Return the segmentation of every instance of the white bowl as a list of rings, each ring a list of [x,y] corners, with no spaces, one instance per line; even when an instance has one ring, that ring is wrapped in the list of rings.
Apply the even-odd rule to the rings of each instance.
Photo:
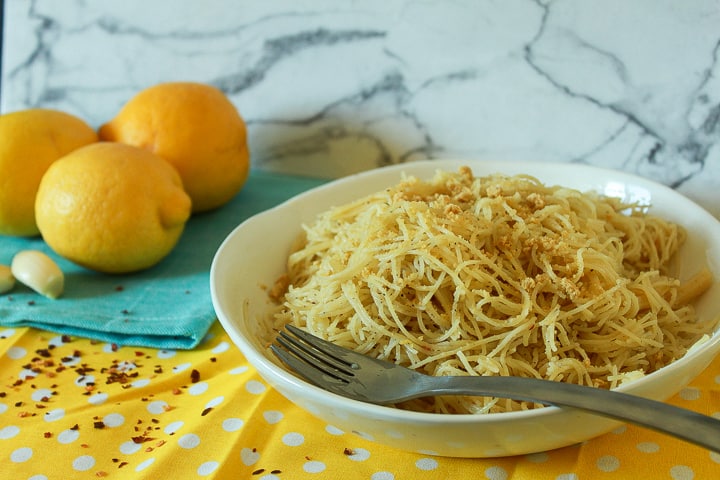
[[[232,232],[218,250],[212,264],[210,277],[212,301],[220,322],[247,359],[268,383],[291,401],[333,426],[379,443],[405,450],[453,457],[492,457],[533,453],[575,444],[607,432],[621,424],[617,421],[571,409],[548,407],[529,411],[476,415],[449,415],[413,412],[359,402],[329,393],[294,376],[278,365],[260,341],[257,322],[270,307],[267,289],[285,270],[286,260],[292,243],[301,231],[301,223],[312,221],[319,212],[399,183],[402,171],[429,180],[437,169],[456,171],[460,165],[470,165],[477,176],[495,173],[533,175],[546,184],[573,187],[583,191],[592,190],[652,205],[651,212],[682,225],[688,230],[688,241],[680,253],[680,279],[708,264],[716,279],[720,279],[720,222],[696,204],[669,188],[626,173],[573,164],[436,160],[410,163],[377,169],[340,179],[297,196],[281,205],[248,219]],[[709,341],[695,347],[680,360],[639,380],[624,385],[617,390],[663,401],[676,393],[704,370],[720,350],[720,331],[715,331]],[[716,281],[697,304],[699,318],[713,318],[720,313],[720,283]]]

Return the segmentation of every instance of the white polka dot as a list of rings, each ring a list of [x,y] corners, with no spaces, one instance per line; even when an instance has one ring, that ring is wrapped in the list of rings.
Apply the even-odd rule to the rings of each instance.
[[[372,474],[370,478],[370,480],[394,480],[395,476],[391,473],[389,472],[383,471],[381,472],[377,472]]]
[[[33,455],[33,450],[28,447],[22,447],[13,451],[10,456],[11,461],[15,463],[22,463],[28,461]]]
[[[3,339],[8,338],[14,335],[15,335],[16,331],[15,329],[5,329],[1,331],[0,332],[0,338]]]
[[[48,344],[54,347],[58,347],[64,345],[65,343],[62,336],[56,336],[49,340]]]
[[[690,401],[694,401],[700,399],[701,395],[700,389],[693,387],[687,387],[682,389],[679,393],[680,398],[684,400]]]
[[[135,388],[141,388],[146,386],[150,384],[150,379],[140,379],[131,383],[131,386]]]
[[[173,373],[179,373],[191,367],[192,365],[189,363],[183,363],[172,368]]]
[[[242,374],[248,371],[248,367],[246,366],[240,366],[230,370],[229,373],[232,375],[237,375]]]
[[[192,385],[188,388],[188,393],[193,396],[200,395],[204,393],[208,390],[209,386],[208,386],[207,382],[199,382]]]
[[[119,449],[122,454],[129,455],[135,453],[141,449],[142,445],[131,440],[124,442],[120,445]]]
[[[174,350],[159,350],[157,353],[157,357],[161,359],[167,359],[171,358],[175,356],[177,352]]]
[[[102,351],[105,353],[114,353],[121,349],[121,348],[118,344],[107,343],[102,346]]]
[[[710,459],[714,462],[720,464],[720,453],[716,452],[710,452]]]
[[[190,433],[180,437],[178,441],[178,445],[182,448],[187,449],[191,449],[197,447],[200,443],[200,439],[198,435]]]
[[[368,450],[361,448],[353,448],[351,454],[347,456],[350,460],[357,461],[364,461],[370,459],[370,453]]]
[[[135,469],[136,472],[139,472],[147,468],[154,463],[155,459],[153,458],[149,458],[138,465]]]
[[[435,459],[429,458],[423,458],[416,461],[415,465],[419,470],[428,471],[434,470],[438,467],[438,463]]]
[[[327,425],[325,428],[325,431],[330,434],[333,435],[337,436],[344,435],[345,432],[336,427],[331,425]]]
[[[596,465],[598,469],[604,472],[612,472],[617,470],[620,466],[620,462],[618,458],[614,456],[608,456],[603,456],[597,459]]]
[[[218,468],[219,464],[217,461],[209,461],[202,464],[197,470],[197,474],[201,476],[206,476],[211,474]]]
[[[298,446],[304,444],[304,437],[302,434],[295,432],[291,432],[286,434],[282,437],[282,441],[285,445],[290,446]]]
[[[556,477],[555,480],[579,480],[579,477],[574,473],[564,473],[566,474],[561,474]]]
[[[242,448],[240,456],[241,456],[241,460],[245,466],[251,466],[255,464],[260,458],[260,453],[252,449],[246,448]]]
[[[279,411],[273,410],[270,410],[263,412],[263,417],[267,423],[272,425],[280,422],[283,418],[283,413]]]
[[[507,471],[503,468],[499,466],[493,466],[486,469],[484,473],[488,480],[507,480],[508,476]]]
[[[694,471],[690,467],[683,465],[674,465],[670,470],[670,475],[673,480],[691,480],[695,478]]]
[[[621,425],[610,432],[614,434],[617,435],[619,435],[623,434],[627,431],[627,427],[626,425]]]
[[[88,398],[88,403],[92,404],[93,405],[100,405],[107,401],[108,397],[108,394],[100,392],[95,394]]]
[[[169,405],[164,401],[158,400],[149,403],[146,408],[148,412],[152,414],[161,414],[167,411]]]
[[[59,420],[65,416],[65,411],[61,408],[57,408],[59,409],[54,409],[46,412],[43,417],[46,422],[51,422]]]
[[[228,342],[224,341],[223,341],[211,350],[212,354],[217,354],[222,353],[228,350],[230,346]]]
[[[16,426],[10,425],[12,426],[7,426],[0,429],[0,440],[4,440],[9,439],[14,437],[20,433],[20,428]]]
[[[264,384],[258,381],[255,380],[251,380],[246,383],[245,387],[248,392],[252,394],[261,394],[265,392],[266,388]]]
[[[644,453],[655,453],[659,451],[660,450],[660,446],[656,443],[652,442],[641,442],[636,445],[636,448],[640,451]]]
[[[125,422],[124,416],[118,413],[112,413],[107,415],[103,419],[103,423],[107,426],[112,428],[120,426]]]
[[[18,375],[19,378],[23,380],[30,380],[34,379],[37,375],[38,374],[30,369],[22,369]]]
[[[85,387],[89,385],[94,385],[95,383],[95,377],[92,375],[82,375],[78,377],[77,377],[75,381],[75,385],[79,387]]]
[[[228,418],[222,422],[222,429],[228,432],[233,432],[238,430],[242,428],[244,424],[244,420],[237,418]]]
[[[214,408],[220,405],[224,400],[224,396],[219,396],[210,400],[205,406],[205,408]]]
[[[81,471],[86,471],[94,467],[96,462],[94,457],[88,455],[84,455],[78,457],[73,460],[72,465],[74,470]]]
[[[535,464],[543,463],[547,462],[549,459],[549,455],[545,452],[539,452],[541,453],[537,453],[526,455],[526,457],[525,458],[532,463],[537,463]]]
[[[28,478],[28,480],[48,480],[48,477],[44,475],[40,474],[36,475],[34,475]]]
[[[307,461],[303,466],[303,470],[307,473],[318,473],[322,472],[326,469],[326,465],[324,463],[317,461]]]
[[[176,421],[169,424],[165,427],[164,432],[167,434],[173,434],[177,432],[184,425],[184,421]]]
[[[27,353],[26,349],[25,349],[21,347],[13,346],[14,347],[10,347],[7,351],[6,354],[9,358],[13,360],[17,360],[23,358]]]
[[[8,408],[7,404],[1,403],[0,404],[0,414],[5,413],[8,409]]]
[[[79,438],[80,434],[78,430],[67,429],[59,433],[57,437],[58,442],[62,444],[69,444],[75,441]]]

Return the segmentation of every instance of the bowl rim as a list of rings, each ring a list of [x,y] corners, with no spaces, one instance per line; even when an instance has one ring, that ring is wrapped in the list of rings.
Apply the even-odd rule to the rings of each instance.
[[[236,237],[241,234],[244,226],[282,209],[305,202],[322,192],[341,188],[350,183],[377,176],[399,174],[406,170],[408,175],[417,175],[412,171],[433,167],[437,170],[466,165],[471,166],[482,164],[484,170],[502,173],[519,173],[540,168],[548,172],[560,169],[571,169],[588,177],[595,174],[603,178],[610,176],[624,184],[632,184],[670,196],[680,210],[689,207],[707,224],[710,231],[720,239],[720,221],[698,204],[670,187],[630,172],[580,163],[536,161],[467,159],[444,158],[440,159],[421,160],[379,167],[338,178],[300,193],[264,211],[247,218],[234,228],[220,245],[212,261],[210,273],[210,286],[212,301],[221,324],[259,374],[273,386],[277,384],[285,388],[301,392],[311,401],[322,404],[342,405],[345,410],[366,415],[370,414],[376,419],[385,419],[416,424],[447,424],[488,423],[526,420],[530,418],[534,420],[566,412],[569,408],[550,406],[526,410],[480,414],[465,413],[451,414],[420,412],[364,402],[332,393],[304,380],[277,364],[235,330],[226,327],[233,322],[227,315],[218,294],[218,267]],[[612,389],[618,392],[626,392],[662,374],[681,368],[686,361],[709,350],[713,350],[712,357],[720,353],[720,326],[703,343],[693,345],[683,357],[664,367],[640,378]]]

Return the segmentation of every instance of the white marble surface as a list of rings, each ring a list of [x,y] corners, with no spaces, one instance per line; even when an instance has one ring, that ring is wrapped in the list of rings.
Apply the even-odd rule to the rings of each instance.
[[[216,84],[230,96],[248,122],[253,165],[260,169],[334,177],[384,164],[438,157],[494,158],[586,163],[630,171],[674,187],[720,217],[720,3],[716,0],[505,1],[385,0],[381,1],[243,0],[108,0],[104,1],[6,0],[1,103],[2,112],[37,106],[59,108],[79,115],[96,126],[110,118],[137,91],[160,81],[191,80]]]

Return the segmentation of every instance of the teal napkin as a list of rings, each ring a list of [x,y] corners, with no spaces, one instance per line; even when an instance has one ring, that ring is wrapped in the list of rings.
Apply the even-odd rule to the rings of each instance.
[[[189,221],[177,246],[160,264],[142,272],[125,275],[107,275],[87,270],[55,255],[39,237],[31,239],[0,236],[0,264],[10,265],[14,253],[24,249],[38,249],[50,255],[65,273],[65,290],[62,298],[51,300],[18,283],[11,292],[0,296],[0,325],[8,327],[29,326],[58,333],[86,337],[120,345],[131,345],[165,349],[191,349],[200,342],[216,318],[211,301],[209,281],[209,271],[214,254],[227,235],[244,220],[255,214],[274,206],[299,193],[321,184],[324,180],[275,174],[252,170],[247,184],[231,202],[214,211],[193,216]]]

